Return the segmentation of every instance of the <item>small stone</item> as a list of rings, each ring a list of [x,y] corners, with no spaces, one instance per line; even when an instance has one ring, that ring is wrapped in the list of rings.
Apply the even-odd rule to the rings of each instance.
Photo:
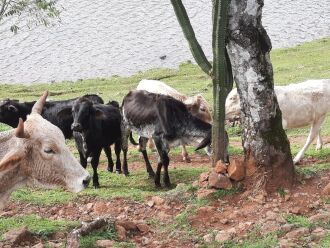
[[[205,199],[212,198],[214,194],[217,191],[214,189],[206,189],[202,188],[198,190],[197,195],[197,199]]]
[[[317,241],[321,239],[327,235],[327,230],[326,232],[323,228],[320,227],[316,228],[316,229],[312,231],[311,235],[311,239],[314,241]]]
[[[203,236],[203,240],[208,243],[210,243],[214,241],[214,235],[210,234],[207,234]]]
[[[93,211],[97,214],[102,214],[106,213],[109,209],[105,202],[96,202],[93,207]]]
[[[245,169],[243,161],[237,159],[233,159],[229,165],[227,169],[229,177],[234,180],[237,181],[243,180],[245,176]]]
[[[229,223],[229,220],[227,219],[222,219],[221,218],[220,223],[224,225]]]
[[[297,247],[296,244],[286,239],[281,239],[279,242],[279,247],[282,248],[292,248]]]
[[[153,202],[154,200],[155,205],[161,205],[165,203],[165,200],[162,198],[158,196],[153,196],[152,199]]]
[[[194,187],[198,187],[199,186],[199,182],[197,180],[193,182],[192,185]]]
[[[314,215],[310,217],[309,216],[309,220],[312,222],[317,222],[321,221],[324,222],[328,222],[330,219],[330,213],[322,213]]]
[[[116,224],[125,228],[126,231],[131,231],[136,230],[138,229],[136,224],[134,222],[130,221],[120,220],[122,221],[117,221]]]
[[[97,240],[96,242],[96,246],[102,248],[110,248],[114,246],[114,241],[112,240]]]
[[[151,200],[147,202],[147,204],[149,207],[153,207],[155,203],[155,202]]]
[[[277,218],[277,214],[271,211],[267,211],[266,214],[266,220],[276,220]]]
[[[284,199],[286,202],[290,200],[291,198],[292,197],[288,194],[287,193],[284,197]]]
[[[37,244],[32,247],[33,248],[44,248],[45,247],[43,243],[41,242]]]
[[[325,187],[322,192],[322,195],[327,196],[329,196],[330,194],[330,183],[328,183]]]
[[[236,233],[236,232],[235,228],[229,228],[231,229],[219,231],[215,237],[215,241],[220,242],[224,242],[228,241],[232,239]]]
[[[126,239],[126,232],[125,228],[119,225],[116,225],[116,228],[118,239],[122,241]]]
[[[150,239],[146,237],[142,237],[141,242],[143,246],[145,246],[149,244],[150,243]]]
[[[298,239],[306,235],[309,235],[310,232],[308,228],[307,228],[301,227],[303,228],[299,228],[292,231],[286,234],[285,237],[289,239]]]
[[[215,172],[219,174],[225,174],[227,171],[227,165],[225,164],[220,160],[216,163],[216,165],[214,169]]]
[[[199,182],[199,187],[203,188],[206,187],[207,187],[208,183],[207,183],[209,176],[209,172],[205,172],[201,174],[200,173]]]
[[[222,174],[218,174],[214,171],[210,173],[209,180],[209,186],[213,188],[220,189],[230,189],[232,188],[232,184],[229,178]]]
[[[149,232],[150,229],[148,225],[147,224],[143,224],[141,223],[136,225],[139,231],[143,233],[145,233]]]
[[[293,224],[285,224],[281,226],[280,229],[282,231],[286,233],[289,232],[295,228],[295,225]]]
[[[23,242],[33,242],[34,240],[33,234],[25,227],[17,229],[15,229],[8,232],[4,234],[4,240],[7,242],[17,245]]]
[[[86,203],[86,208],[87,210],[91,210],[92,209],[94,204],[92,203],[88,203],[87,205]]]

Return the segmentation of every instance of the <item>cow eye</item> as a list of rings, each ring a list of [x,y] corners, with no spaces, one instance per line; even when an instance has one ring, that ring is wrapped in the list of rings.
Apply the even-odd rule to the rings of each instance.
[[[50,154],[55,154],[54,150],[53,150],[49,148],[48,148],[44,150],[45,153]]]

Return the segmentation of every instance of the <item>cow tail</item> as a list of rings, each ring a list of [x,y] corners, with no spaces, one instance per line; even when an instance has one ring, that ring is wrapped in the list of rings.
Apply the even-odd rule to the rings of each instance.
[[[129,137],[130,142],[134,145],[136,146],[139,145],[134,139],[132,133],[133,132],[130,132]]]

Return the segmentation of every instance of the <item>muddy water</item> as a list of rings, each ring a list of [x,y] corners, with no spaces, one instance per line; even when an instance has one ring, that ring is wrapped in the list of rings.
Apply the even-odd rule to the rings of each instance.
[[[76,80],[82,78],[108,77],[112,75],[128,75],[147,69],[161,67],[175,67],[181,62],[192,59],[191,55],[177,22],[169,1],[147,0],[106,0],[90,1],[86,0],[74,1],[60,1],[64,9],[61,25],[49,28],[39,27],[29,31],[21,31],[18,35],[14,35],[8,31],[8,25],[0,26],[0,82],[14,83],[19,82],[27,83],[69,80]],[[265,0],[263,22],[273,42],[273,47],[286,47],[330,35],[330,5],[329,0],[324,1],[308,0],[279,0],[275,1]],[[211,58],[211,0],[186,0],[185,3],[197,36],[207,56]]]

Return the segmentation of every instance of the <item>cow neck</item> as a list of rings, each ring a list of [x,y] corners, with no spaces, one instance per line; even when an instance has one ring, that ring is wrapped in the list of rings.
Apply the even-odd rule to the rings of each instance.
[[[13,166],[13,168],[4,171],[0,171],[0,210],[4,208],[12,192],[18,188],[23,186],[26,185],[27,180],[26,179],[23,175],[20,169],[21,165],[21,163],[16,164],[18,165]]]
[[[189,136],[200,137],[206,137],[206,136],[210,131],[212,127],[211,124],[204,122],[197,118],[193,116],[190,117],[188,121],[188,124],[186,125],[185,134]]]

